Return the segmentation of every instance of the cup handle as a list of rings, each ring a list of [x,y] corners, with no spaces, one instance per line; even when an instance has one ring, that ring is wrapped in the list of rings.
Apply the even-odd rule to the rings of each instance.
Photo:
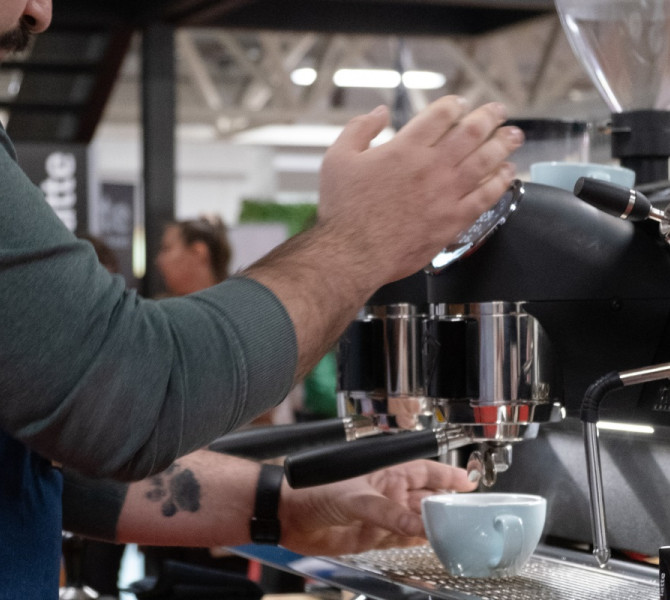
[[[502,541],[502,551],[499,560],[491,560],[490,568],[508,568],[521,553],[523,545],[524,534],[523,521],[516,515],[503,514],[497,516],[494,520],[494,528],[501,533]]]

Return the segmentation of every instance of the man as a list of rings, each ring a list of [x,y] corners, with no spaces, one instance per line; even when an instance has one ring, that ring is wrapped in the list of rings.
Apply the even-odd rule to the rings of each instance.
[[[277,404],[334,342],[368,297],[381,285],[416,272],[502,195],[514,176],[505,158],[523,142],[519,129],[499,127],[506,117],[503,107],[493,103],[467,114],[462,100],[447,96],[428,107],[386,144],[372,149],[368,145],[389,120],[384,106],[351,121],[324,158],[318,223],[306,233],[296,236],[237,277],[188,297],[153,301],[139,298],[98,264],[93,248],[67,231],[17,166],[10,140],[0,130],[0,315],[0,482],[0,597],[45,599],[55,592],[61,524],[60,503],[62,476],[51,464],[53,460],[85,475],[137,481],[165,470],[175,461]],[[215,545],[250,541],[249,524],[259,472],[257,464],[201,452],[180,459],[163,475],[130,485],[93,490],[102,512],[104,496],[110,500],[108,512],[99,516],[68,508],[67,527],[93,533],[96,520],[102,524],[96,534],[139,543]],[[280,543],[301,552],[336,552],[402,543],[422,534],[416,501],[423,494],[443,488],[470,489],[463,472],[423,461],[331,486],[301,491],[283,489],[279,513],[282,523]],[[3,0],[0,4],[0,56],[25,45],[28,34],[46,30],[51,17],[51,0]],[[71,480],[81,493],[67,493],[66,504],[84,497],[92,482]],[[72,513],[83,523],[71,523]]]

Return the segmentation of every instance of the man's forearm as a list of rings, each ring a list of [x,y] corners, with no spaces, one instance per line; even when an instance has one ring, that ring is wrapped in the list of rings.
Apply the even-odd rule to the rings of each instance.
[[[63,513],[64,528],[77,534],[112,541],[166,546],[170,545],[208,547],[218,545],[231,545],[249,542],[249,524],[252,514],[256,482],[260,466],[252,462],[204,450],[195,452],[176,461],[165,471],[136,483],[126,484],[113,481],[88,478],[66,469],[63,499]]]
[[[164,472],[129,486],[116,528],[116,541],[166,546],[172,545],[206,547],[221,545],[235,545],[249,542],[249,523],[252,516],[256,484],[260,467],[253,462],[204,450],[195,452],[178,460]]]
[[[251,541],[250,525],[254,511],[261,467],[258,463],[209,451],[198,451],[181,459],[162,474],[129,485],[109,488],[105,482],[79,482],[75,489],[70,481],[66,486],[78,493],[65,493],[65,526],[72,531],[114,541],[166,546],[171,545],[205,547],[241,545]],[[470,491],[477,486],[467,479],[467,472],[434,461],[424,460],[400,465],[334,484],[294,490],[284,480],[281,487],[277,517],[281,524],[279,544],[298,553],[336,555],[387,547],[397,547],[425,542],[419,501],[423,496],[447,490]],[[107,489],[102,493],[94,493],[97,484]],[[84,495],[80,492],[90,486]]]
[[[382,282],[373,276],[374,270],[361,259],[358,265],[336,234],[327,227],[317,225],[312,229],[290,240],[246,271],[244,275],[259,282],[271,290],[284,305],[294,325],[298,347],[298,360],[295,378],[300,381],[333,345],[346,326],[356,315],[358,311]]]

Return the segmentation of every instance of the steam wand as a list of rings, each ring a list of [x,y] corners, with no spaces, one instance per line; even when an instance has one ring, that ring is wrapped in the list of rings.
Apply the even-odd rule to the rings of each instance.
[[[591,524],[594,549],[593,554],[601,567],[605,566],[611,556],[607,541],[606,522],[602,476],[597,427],[599,406],[603,398],[610,392],[627,386],[641,384],[662,379],[670,378],[670,362],[657,365],[626,371],[608,373],[589,386],[583,399],[581,409],[590,496]]]
[[[638,190],[601,180],[587,177],[580,177],[575,184],[574,195],[602,211],[625,220],[634,221],[642,221],[648,219],[656,221],[661,224],[661,232],[666,242],[670,244],[670,208],[663,210],[654,207],[649,199]]]

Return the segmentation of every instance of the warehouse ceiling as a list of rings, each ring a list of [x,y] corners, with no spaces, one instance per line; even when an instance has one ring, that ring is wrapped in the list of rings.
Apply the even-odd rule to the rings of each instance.
[[[140,122],[141,32],[157,23],[175,26],[178,125],[224,138],[267,124],[341,124],[353,115],[398,99],[395,91],[334,87],[331,75],[339,68],[377,67],[435,71],[444,74],[447,83],[438,90],[406,90],[405,111],[413,112],[443,93],[461,93],[474,104],[490,100],[504,101],[516,117],[569,116],[583,118],[606,110],[569,48],[550,0],[481,1],[417,0],[164,0],[56,0],[52,29],[38,37],[28,51],[0,67],[0,111],[11,135],[18,141],[90,142],[101,122],[120,125]],[[298,67],[312,67],[319,75],[311,86],[296,86],[290,75]]]

